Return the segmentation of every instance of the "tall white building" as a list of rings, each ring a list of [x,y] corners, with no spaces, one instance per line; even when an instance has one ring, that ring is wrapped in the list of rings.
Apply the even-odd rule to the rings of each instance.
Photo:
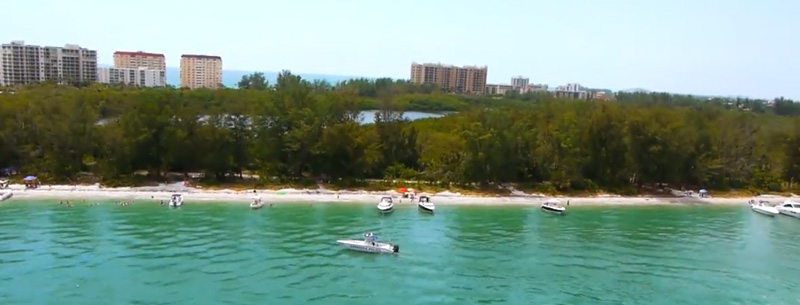
[[[144,67],[136,68],[127,68],[105,67],[103,68],[98,68],[98,74],[97,76],[98,82],[108,84],[118,84],[130,86],[151,87],[166,87],[166,79],[165,70],[157,70]]]
[[[69,44],[64,47],[44,47],[33,45],[27,45],[22,41],[13,41],[0,47],[0,86],[10,86],[23,85],[38,82],[51,81],[61,83],[86,82],[95,82],[97,75],[97,55],[96,51]]]
[[[527,88],[529,84],[529,78],[527,78],[520,76],[516,76],[518,77],[512,77],[511,80],[511,86],[515,87],[516,88]]]

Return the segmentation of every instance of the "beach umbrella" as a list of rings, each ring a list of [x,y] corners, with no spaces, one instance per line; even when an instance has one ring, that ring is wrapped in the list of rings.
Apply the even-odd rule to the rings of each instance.
[[[707,193],[707,190],[706,189],[702,189],[698,191],[701,193]]]
[[[25,181],[31,181],[36,180],[36,177],[34,176],[28,176],[23,179]]]
[[[405,187],[402,187],[398,189],[398,192],[403,193],[405,193],[409,190]]]

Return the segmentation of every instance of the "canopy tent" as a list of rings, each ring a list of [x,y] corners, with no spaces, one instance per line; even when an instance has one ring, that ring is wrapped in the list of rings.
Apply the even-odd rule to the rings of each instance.
[[[24,178],[23,181],[34,181],[38,179],[34,176],[28,176]]]

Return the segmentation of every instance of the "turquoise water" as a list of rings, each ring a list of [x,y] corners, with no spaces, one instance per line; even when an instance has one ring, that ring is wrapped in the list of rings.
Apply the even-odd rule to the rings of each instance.
[[[800,220],[783,217],[767,218],[742,207],[572,207],[568,216],[546,215],[535,208],[513,207],[463,207],[439,206],[436,215],[423,214],[412,207],[399,207],[392,215],[380,216],[372,205],[285,204],[252,212],[245,204],[191,204],[175,211],[145,201],[124,208],[108,202],[96,207],[80,202],[70,209],[56,203],[12,201],[0,204],[0,304],[463,304],[800,304]],[[400,244],[400,255],[375,255],[342,250],[334,241],[341,238],[359,238],[364,231],[372,231],[382,239]]]

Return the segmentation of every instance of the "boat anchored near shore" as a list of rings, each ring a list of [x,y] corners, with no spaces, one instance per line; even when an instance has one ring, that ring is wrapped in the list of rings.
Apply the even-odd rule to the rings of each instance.
[[[757,213],[768,216],[773,217],[779,214],[779,210],[776,208],[767,204],[769,204],[769,202],[761,200],[760,199],[757,203],[755,200],[750,200],[751,211],[752,210]]]
[[[800,219],[800,203],[797,202],[790,199],[785,201],[780,205],[776,207],[780,214]]]
[[[169,207],[175,207],[173,208],[181,207],[183,204],[184,200],[182,194],[177,193],[172,195],[169,203]]]
[[[11,190],[7,190],[7,191],[0,192],[0,202],[3,201],[10,199],[13,195],[13,193]]]
[[[349,249],[362,252],[375,253],[390,254],[394,254],[399,253],[399,245],[395,245],[390,243],[381,243],[377,242],[378,237],[371,233],[364,233],[364,240],[337,240],[337,243]]]
[[[418,199],[418,207],[420,210],[432,213],[435,211],[435,205],[431,202],[429,197],[427,196],[420,196]]]
[[[255,196],[249,206],[250,206],[251,209],[259,209],[263,207],[264,206],[264,202],[262,200],[260,196]]]
[[[561,206],[559,201],[555,199],[548,199],[541,205],[541,209],[546,212],[562,215],[566,213],[566,208],[562,206]]]
[[[392,212],[394,208],[394,204],[392,198],[387,196],[388,197],[382,197],[380,201],[377,206],[378,210],[382,213],[390,213]]]

